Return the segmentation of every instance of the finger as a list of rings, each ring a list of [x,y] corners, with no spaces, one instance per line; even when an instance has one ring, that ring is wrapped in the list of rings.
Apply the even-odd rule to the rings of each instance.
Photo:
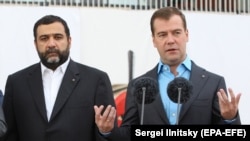
[[[99,107],[95,105],[94,108],[95,112],[95,116],[96,120],[99,120],[101,117],[101,111],[103,110],[104,106],[102,105]]]
[[[224,107],[225,103],[224,98],[223,100],[222,95],[220,91],[218,91],[217,94],[220,108]]]
[[[222,100],[221,92],[219,91],[218,90],[217,95],[219,100]]]
[[[116,109],[113,107],[111,107],[111,109],[107,118],[108,121],[114,122],[114,121],[116,117]]]
[[[235,96],[233,91],[232,88],[228,88],[229,93],[231,98],[231,102],[234,103],[235,103]]]
[[[229,88],[228,90],[230,94],[231,100],[231,102],[237,105],[238,105],[241,95],[241,93],[239,93],[235,96],[234,92],[233,92],[232,88]]]
[[[223,102],[225,103],[229,102],[228,96],[227,95],[225,91],[223,90],[225,89],[221,89],[219,90],[220,94],[221,97],[220,97]]]
[[[108,105],[104,112],[102,116],[103,118],[103,120],[109,120],[108,117],[109,114],[112,106],[110,105]]]
[[[242,94],[241,93],[237,94],[236,98],[235,99],[235,100],[237,104],[238,105],[240,98]]]

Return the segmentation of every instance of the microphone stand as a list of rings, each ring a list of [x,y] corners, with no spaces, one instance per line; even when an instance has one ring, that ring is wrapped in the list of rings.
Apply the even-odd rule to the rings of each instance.
[[[142,96],[142,105],[141,116],[140,125],[143,125],[144,113],[145,97],[146,89],[146,87],[142,87],[142,93],[143,91]]]
[[[181,88],[178,88],[178,99],[177,112],[176,121],[176,125],[180,124],[179,123],[180,107],[180,103],[181,93]]]

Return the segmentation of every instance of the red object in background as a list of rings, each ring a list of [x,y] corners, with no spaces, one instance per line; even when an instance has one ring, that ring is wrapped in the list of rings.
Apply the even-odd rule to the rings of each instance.
[[[117,112],[117,116],[118,126],[120,126],[122,122],[123,117],[125,110],[125,103],[126,95],[127,91],[121,91],[115,99],[115,101]]]

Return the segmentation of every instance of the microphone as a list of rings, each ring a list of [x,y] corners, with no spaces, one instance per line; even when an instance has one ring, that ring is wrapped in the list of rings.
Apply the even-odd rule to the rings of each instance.
[[[182,77],[177,77],[169,83],[167,88],[167,92],[170,99],[174,102],[178,104],[177,111],[176,123],[178,126],[179,121],[180,105],[188,101],[192,92],[193,87],[191,83],[186,78]]]
[[[143,124],[144,112],[144,108],[145,104],[149,104],[153,102],[155,100],[156,96],[159,92],[159,91],[156,80],[152,79],[154,78],[146,77],[142,77],[135,80],[134,87],[134,95],[137,102],[137,103],[141,104],[142,107],[141,112],[141,122],[140,120],[141,125]]]

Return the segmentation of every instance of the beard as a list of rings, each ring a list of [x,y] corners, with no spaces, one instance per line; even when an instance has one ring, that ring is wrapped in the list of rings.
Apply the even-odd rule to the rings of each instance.
[[[61,51],[57,49],[53,48],[49,48],[49,49],[42,53],[43,52],[38,52],[40,59],[42,63],[42,64],[51,69],[54,70],[59,66],[62,64],[68,59],[69,55],[69,48],[68,46],[65,50]]]

